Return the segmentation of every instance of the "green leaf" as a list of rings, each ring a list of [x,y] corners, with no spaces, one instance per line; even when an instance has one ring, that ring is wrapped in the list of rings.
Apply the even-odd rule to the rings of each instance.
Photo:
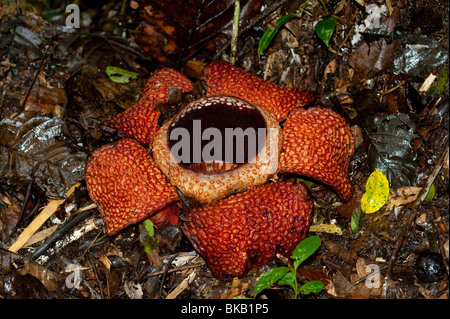
[[[435,192],[436,193],[434,184],[432,184],[427,195],[426,194],[425,201],[427,202],[431,202],[435,196]]]
[[[49,12],[51,13],[47,13],[43,15],[45,19],[49,20],[55,17],[60,16],[63,14],[60,12]]]
[[[316,24],[315,29],[316,33],[319,37],[326,45],[328,47],[329,47],[329,43],[333,33],[334,33],[335,28],[336,24],[336,20],[333,16],[329,16],[329,17],[321,21]]]
[[[321,291],[324,287],[324,286],[323,282],[319,281],[309,281],[300,287],[299,292],[302,294],[306,295],[312,293],[317,293]]]
[[[361,207],[362,211],[366,214],[371,214],[379,210],[386,202],[388,198],[389,194],[389,183],[385,175],[381,172],[376,169],[371,175],[370,175],[366,184],[366,191],[363,195],[361,201]]]
[[[440,95],[441,94],[445,91],[445,87],[448,80],[448,75],[445,69],[446,68],[442,68],[438,76],[436,84],[431,86],[430,87],[427,92],[430,94],[436,94]]]
[[[293,255],[292,253],[292,258],[296,259],[298,260],[294,262],[298,265],[303,262],[316,251],[319,247],[321,243],[321,240],[319,236],[310,236],[301,241],[294,250]]]
[[[111,66],[106,67],[106,72],[109,77],[113,82],[120,83],[129,83],[130,78],[132,79],[136,79],[139,74],[137,73],[126,70],[117,67]]]
[[[149,254],[153,249],[157,247],[159,243],[158,239],[154,237],[154,226],[151,220],[148,219],[144,220],[143,225],[144,226],[140,235],[140,241],[144,247],[144,251]]]
[[[262,291],[280,279],[289,271],[289,267],[279,267],[270,270],[263,274],[257,282],[255,286],[254,294],[254,298],[255,297]]]
[[[353,233],[357,233],[360,229],[362,225],[365,218],[365,213],[360,209],[358,208],[354,210],[351,217],[351,229]]]
[[[276,24],[275,28],[268,28],[263,35],[259,43],[258,49],[257,54],[258,52],[258,57],[259,59],[262,53],[269,45],[272,41],[275,35],[286,22],[293,17],[302,15],[300,14],[302,13],[298,14],[289,14],[279,18],[276,22]]]
[[[448,76],[446,71],[445,68],[442,68],[439,74],[437,81],[435,92],[437,94],[443,94],[445,90],[445,86],[446,86],[448,80]]]
[[[145,219],[143,223],[145,229],[150,237],[153,237],[154,235],[154,227],[153,222],[149,219]]]
[[[287,272],[278,282],[279,285],[287,285],[291,286],[294,290],[295,292],[296,288],[296,281],[294,273],[291,271]]]
[[[296,183],[302,182],[309,188],[313,186],[314,184],[314,182],[306,180],[302,178],[297,178],[296,181]]]

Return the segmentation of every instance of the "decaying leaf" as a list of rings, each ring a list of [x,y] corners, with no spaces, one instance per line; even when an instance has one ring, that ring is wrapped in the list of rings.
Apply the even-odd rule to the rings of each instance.
[[[22,185],[30,182],[33,176],[37,185],[46,192],[48,197],[61,198],[72,185],[84,178],[84,166],[88,154],[73,149],[68,144],[66,136],[68,135],[67,128],[63,120],[55,118],[39,115],[35,112],[26,111],[11,119],[5,119],[0,122],[0,176],[14,184]]]
[[[14,42],[26,48],[31,52],[32,52],[38,56],[40,55],[40,49],[39,49],[42,44],[42,41],[40,37],[34,32],[28,28],[19,25],[15,28],[14,37]]]
[[[0,282],[2,282],[2,276],[7,275],[13,270],[17,271],[22,275],[28,274],[32,275],[41,281],[44,286],[50,291],[54,291],[60,289],[62,285],[63,281],[61,277],[57,274],[37,263],[32,261],[27,258],[21,256],[1,248],[0,249],[0,274],[3,274],[0,277]]]
[[[378,169],[379,171],[383,172],[389,182],[391,188],[396,189],[405,186],[413,185],[416,174],[416,155],[412,146],[411,141],[417,137],[415,133],[415,124],[410,120],[408,115],[401,113],[384,116],[380,115],[367,116],[364,120],[363,128],[368,138],[368,159],[369,165],[372,170]]]
[[[403,48],[395,53],[392,68],[392,72],[398,74],[402,73],[407,74],[413,77],[421,77],[442,65],[447,60],[449,55],[448,46],[439,42],[433,41],[425,45],[417,43],[406,44]]]
[[[59,88],[39,85],[34,85],[26,101],[24,108],[24,110],[31,111],[38,111],[47,114],[51,113],[55,105],[62,105],[66,103],[67,99],[65,91],[63,88]],[[23,100],[20,101],[23,103]]]
[[[391,211],[396,207],[409,204],[410,203],[414,202],[417,198],[421,190],[421,188],[419,187],[412,186],[408,187],[402,187],[393,191],[393,189],[390,193],[388,200],[386,204],[386,212],[390,212]]]
[[[0,225],[4,224],[2,225],[4,225],[3,231],[6,237],[7,236],[12,232],[12,231],[16,225],[20,218],[21,206],[20,206],[16,204],[13,204],[2,210],[0,210]],[[0,227],[1,230],[1,226]]]
[[[339,298],[362,299],[368,299],[370,295],[370,290],[363,285],[356,287],[349,281],[338,271],[335,276],[332,283],[327,286],[326,289],[328,293]]]
[[[139,5],[143,19],[142,26],[142,34],[136,34],[135,38],[144,50],[164,65],[175,66],[183,59],[201,49],[205,49],[213,52],[231,38],[231,34],[234,9],[234,0],[206,0],[195,0],[187,2],[180,2],[176,0],[135,0]],[[262,0],[241,0],[240,6],[241,10],[240,18],[241,24],[247,22],[258,13],[262,3]]]

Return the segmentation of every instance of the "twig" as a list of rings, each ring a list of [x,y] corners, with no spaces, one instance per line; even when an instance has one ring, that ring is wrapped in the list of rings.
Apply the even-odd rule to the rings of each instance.
[[[377,91],[375,92],[383,96],[388,94],[396,90],[406,83],[406,80],[402,80],[399,84],[392,88],[386,91]]]
[[[32,176],[32,179],[27,187],[27,191],[23,203],[20,214],[16,224],[13,230],[5,239],[0,245],[1,246],[2,246],[8,242],[11,237],[15,235],[19,226],[24,218],[24,214],[28,202],[31,197],[31,192],[34,184],[35,178],[36,177]],[[34,206],[37,207],[38,205]]]
[[[49,202],[39,215],[31,222],[19,236],[17,239],[8,249],[12,252],[16,252],[23,247],[23,246],[31,237],[47,220],[58,208],[61,204],[65,202],[63,198],[62,200],[50,200]]]
[[[100,230],[98,233],[90,243],[89,245],[84,251],[77,259],[79,261],[83,259],[85,255],[89,250],[92,246],[97,240],[101,233],[102,235],[103,231],[104,230]],[[80,211],[81,213],[81,210]]]
[[[101,299],[104,299],[103,287],[102,284],[98,275],[97,268],[94,262],[91,259],[91,265],[97,282],[100,293],[100,294]]]
[[[164,271],[163,276],[161,279],[158,294],[158,299],[161,299],[163,284],[165,280],[167,274],[170,266],[173,261],[178,255],[179,254],[174,254],[170,260],[168,261]]]
[[[53,40],[53,34],[52,36],[49,43],[44,55],[44,56],[41,61],[34,77],[29,87],[26,95],[22,104],[21,110],[23,111],[25,107],[27,100],[36,81],[36,80],[38,77],[44,63],[44,62],[48,57],[49,50],[51,46],[51,44]]]
[[[150,273],[145,276],[151,277],[156,276],[163,275],[166,271],[169,275],[169,273],[181,271],[198,267],[201,267],[205,265],[205,263],[204,262],[200,263],[191,265],[185,265],[168,269],[167,272],[166,270],[166,269],[153,272]]]
[[[232,35],[231,42],[231,48],[230,63],[234,65],[236,60],[237,50],[237,43],[239,27],[240,15],[240,0],[235,0],[235,7],[233,21]]]
[[[194,281],[197,275],[195,269],[191,274],[182,281],[169,295],[167,295],[166,299],[174,299],[187,288],[188,288],[190,284]]]
[[[413,222],[416,216],[419,207],[424,200],[429,191],[430,188],[440,171],[445,161],[446,162],[449,155],[449,150],[447,146],[448,136],[446,136],[444,140],[445,149],[444,150],[436,163],[432,172],[429,176],[427,180],[426,184],[421,190],[417,198],[414,202],[411,209],[409,211],[409,215],[405,216],[405,222],[402,227],[401,231],[397,239],[396,238],[396,243],[391,256],[388,263],[388,267],[384,292],[384,298],[387,298],[388,291],[390,282],[390,278],[394,264],[407,231]]]

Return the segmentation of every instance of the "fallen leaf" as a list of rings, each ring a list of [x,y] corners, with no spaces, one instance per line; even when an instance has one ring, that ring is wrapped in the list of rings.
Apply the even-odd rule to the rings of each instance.
[[[373,170],[377,169],[385,175],[392,189],[413,185],[416,175],[416,162],[415,160],[416,154],[411,142],[417,137],[415,133],[415,124],[412,122],[407,114],[398,113],[386,116],[378,115],[367,116],[363,121],[363,127],[364,132],[368,138],[368,162],[371,169]]]
[[[33,176],[37,185],[51,198],[62,198],[67,190],[74,184],[84,179],[84,168],[87,158],[87,154],[70,147],[66,137],[69,133],[63,120],[41,115],[31,111],[26,111],[11,119],[3,119],[0,123],[0,175],[11,183],[19,185],[25,185],[30,182]]]
[[[395,192],[391,190],[390,195],[386,204],[386,212],[390,212],[391,211],[396,207],[409,204],[416,200],[419,193],[421,189],[420,187],[408,186],[410,187],[403,187],[396,190],[395,191]]]
[[[24,247],[28,247],[43,240],[44,240],[49,237],[56,231],[59,226],[60,225],[54,225],[49,227],[48,227],[34,234],[28,239],[24,245]]]
[[[393,61],[392,70],[395,74],[407,74],[412,77],[422,77],[426,74],[439,67],[448,60],[449,53],[448,52],[448,46],[437,41],[433,41],[430,43],[425,45],[421,44],[406,44],[404,48],[395,53]]]
[[[143,297],[143,292],[142,287],[140,283],[137,283],[133,280],[126,280],[124,283],[124,289],[127,295],[130,299],[142,299]]]
[[[376,169],[371,174],[368,179],[366,185],[366,191],[363,195],[361,201],[361,210],[367,214],[373,213],[377,211],[386,203],[389,193],[389,184],[385,175],[381,172]]]
[[[56,273],[37,263],[32,261],[29,259],[6,250],[0,247],[0,281],[3,275],[7,274],[11,271],[11,267],[18,267],[18,270],[22,276],[23,275],[29,274],[35,277],[40,280],[49,291],[54,291],[60,289],[62,285],[63,281],[61,277]]]
[[[323,232],[333,234],[342,235],[342,230],[338,225],[334,224],[318,224],[314,225],[311,225],[309,231],[312,232]]]
[[[25,103],[24,110],[29,111],[36,111],[40,112],[44,114],[50,114],[56,105],[65,105],[67,101],[66,93],[64,88],[58,88],[37,84],[33,86],[33,87]],[[20,102],[22,104],[25,98],[25,95]]]
[[[333,280],[333,288],[335,288],[331,290],[338,298],[365,299],[369,298],[370,294],[370,289],[362,285],[357,286],[353,286],[351,282],[346,279],[340,272],[337,272]],[[328,288],[331,289],[331,287]]]
[[[370,43],[364,42],[354,51],[349,55],[348,63],[354,70],[354,75],[352,79],[352,84],[357,84],[364,80],[372,78],[386,71],[392,64],[394,60],[394,55],[400,48],[400,47],[396,40],[389,44],[384,38]],[[400,12],[397,6],[393,13],[388,20],[383,23],[379,31],[393,32],[396,25],[400,18]]]
[[[342,204],[336,208],[337,212],[343,216],[350,219],[355,209],[357,209],[361,207],[361,200],[363,193],[357,190],[355,194],[349,202]]]

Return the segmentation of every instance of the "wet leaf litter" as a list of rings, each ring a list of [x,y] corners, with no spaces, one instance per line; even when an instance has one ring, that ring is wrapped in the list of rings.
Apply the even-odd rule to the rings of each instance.
[[[102,221],[89,198],[84,182],[84,165],[94,150],[119,136],[99,133],[98,124],[130,106],[138,99],[142,81],[159,68],[169,66],[181,69],[193,79],[197,79],[202,67],[216,56],[226,60],[230,47],[225,47],[231,26],[233,3],[208,2],[203,8],[199,3],[189,8],[198,19],[184,20],[179,8],[169,2],[135,1],[122,8],[122,2],[114,2],[100,6],[80,3],[81,12],[87,12],[92,21],[81,25],[84,33],[64,29],[64,15],[52,15],[47,7],[37,6],[34,14],[24,6],[18,10],[7,1],[1,14],[0,85],[2,89],[0,113],[0,221],[1,261],[0,296],[26,298],[219,298],[252,297],[259,278],[270,269],[292,267],[292,260],[278,256],[242,278],[220,280],[213,277],[205,263],[178,227],[156,228],[152,236],[158,245],[149,251],[141,241],[141,227],[133,226],[111,238],[105,235]],[[345,115],[359,142],[349,170],[355,189],[352,200],[344,205],[329,188],[313,179],[308,186],[315,205],[312,235],[320,236],[322,243],[317,252],[299,266],[296,273],[299,287],[314,279],[324,283],[322,292],[305,295],[299,294],[297,298],[368,298],[429,299],[448,298],[448,159],[443,152],[448,146],[448,40],[448,18],[441,14],[449,4],[430,1],[397,1],[369,2],[362,6],[354,2],[326,2],[326,13],[320,1],[280,2],[279,7],[268,1],[244,1],[238,47],[237,65],[250,73],[282,85],[320,92],[319,103]],[[364,217],[357,232],[352,231],[350,219],[355,207],[360,207],[369,176],[375,169],[384,173],[389,183],[389,195],[385,204],[374,213]],[[288,18],[258,59],[258,44],[267,28],[275,28],[277,19],[299,12],[301,16]],[[259,293],[258,298],[294,298],[294,288],[274,283]],[[330,12],[338,19],[327,45],[316,34],[315,26],[326,19]],[[110,81],[106,72],[109,65],[140,75],[126,84]],[[381,289],[366,285],[366,266],[378,266]],[[431,200],[416,202],[422,191],[428,193],[434,184],[435,193]],[[19,283],[31,277],[38,279],[29,290],[22,289]],[[421,18],[421,10],[428,10],[435,18],[432,23]],[[53,12],[62,13],[65,5],[56,3]],[[255,24],[245,31],[244,21]],[[424,86],[426,78],[434,79],[428,87]],[[65,195],[74,184],[72,194]],[[360,41],[352,37],[360,33]]]

